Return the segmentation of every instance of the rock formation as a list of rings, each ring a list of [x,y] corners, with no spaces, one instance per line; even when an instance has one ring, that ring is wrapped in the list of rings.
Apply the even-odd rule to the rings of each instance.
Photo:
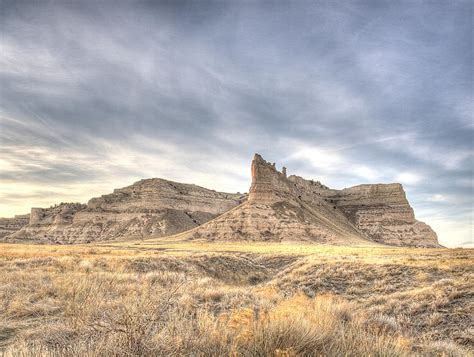
[[[245,199],[245,195],[223,193],[210,190],[194,185],[178,183],[162,179],[145,179],[137,182],[130,186],[115,190],[110,194],[91,199],[87,205],[73,204],[63,204],[48,209],[32,208],[29,224],[18,231],[4,238],[8,241],[37,241],[61,243],[81,243],[93,241],[112,240],[131,238],[145,238],[152,235],[156,237],[175,234],[195,227],[238,205]]]
[[[79,203],[60,203],[59,205],[55,205],[48,208],[32,208],[30,214],[26,216],[29,218],[23,226],[15,232],[13,232],[4,238],[4,240],[12,242],[17,241],[31,241],[36,242],[45,241],[45,242],[49,241],[49,237],[58,233],[63,228],[71,224],[76,213],[86,208],[86,205]]]
[[[331,189],[317,181],[307,180],[295,175],[287,177],[286,167],[280,173],[274,165],[267,162],[256,153],[251,166],[252,180],[249,195],[222,193],[189,184],[184,184],[161,179],[146,179],[89,201],[87,205],[77,204],[62,204],[46,209],[32,208],[27,225],[28,215],[6,220],[0,220],[0,238],[7,241],[22,241],[68,243],[79,243],[95,241],[169,236],[180,233],[182,238],[213,240],[284,241],[303,241],[327,244],[366,244],[374,242],[399,246],[438,247],[436,233],[425,223],[417,221],[402,186],[398,184],[361,185],[341,190]]]
[[[391,245],[430,247],[438,246],[436,234],[429,226],[416,220],[412,209],[400,184],[391,184],[363,185],[341,190],[330,189],[319,182],[304,179],[297,176],[286,177],[286,168],[281,172],[277,171],[274,164],[267,163],[260,155],[256,154],[252,162],[252,182],[247,202],[186,234],[188,238],[214,240],[218,239],[233,240],[309,241],[322,243],[339,244],[368,243],[368,240]]]
[[[276,170],[275,165],[265,161],[260,155],[256,154],[252,162],[252,182],[247,202],[186,234],[191,239],[223,240],[282,241],[303,241],[334,244],[363,244],[369,242],[346,217],[340,210],[336,209],[322,198],[312,196],[308,197],[300,191],[298,187],[287,178],[285,174]]]
[[[30,215],[28,214],[24,214],[26,215],[17,215],[12,218],[0,218],[0,239],[15,232],[19,230],[28,224]]]
[[[36,226],[47,226],[53,224],[71,224],[73,220],[74,215],[78,212],[86,208],[87,206],[83,204],[79,203],[61,203],[61,204],[53,206],[49,208],[32,208],[31,211],[29,221],[29,225]]]
[[[335,206],[342,211],[351,222],[368,237],[374,241],[386,244],[401,246],[438,247],[437,234],[425,223],[416,220],[414,212],[407,199],[402,185],[398,183],[389,184],[361,185],[341,190],[326,190],[320,193],[328,200],[334,202]]]

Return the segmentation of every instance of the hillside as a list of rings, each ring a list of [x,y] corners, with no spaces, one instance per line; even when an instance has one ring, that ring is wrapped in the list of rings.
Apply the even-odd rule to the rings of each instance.
[[[195,227],[236,206],[245,199],[245,195],[223,193],[210,190],[195,185],[179,183],[162,179],[146,179],[120,189],[116,189],[113,193],[90,199],[87,205],[64,203],[47,209],[37,208],[32,208],[29,223],[16,232],[4,237],[5,241],[13,242],[84,243],[95,241],[145,238],[151,235],[155,236],[163,236],[175,234]]]
[[[326,201],[333,203],[358,229],[372,240],[385,244],[403,246],[438,247],[437,235],[426,223],[416,220],[414,212],[407,199],[402,185],[398,183],[391,184],[370,184],[360,185],[340,190],[323,189],[316,191],[318,195],[325,197]],[[291,180],[299,185],[304,181],[297,177],[290,177]]]
[[[30,219],[30,215],[29,214],[25,214],[23,215],[17,215],[11,218],[0,218],[0,239],[15,232],[19,230],[28,224]]]
[[[318,182],[295,176],[286,177],[286,167],[280,172],[276,169],[275,165],[265,161],[260,155],[256,154],[252,162],[252,181],[247,202],[189,232],[179,235],[183,239],[274,241],[306,241],[327,244],[365,244],[369,241],[401,246],[438,247],[436,233],[427,225],[416,220],[401,184],[389,184],[363,185],[341,190],[332,190]]]
[[[185,184],[156,178],[142,180],[106,195],[89,200],[88,204],[64,203],[46,209],[32,208],[27,225],[27,216],[21,216],[17,219],[4,220],[3,240],[8,242],[81,243],[110,240],[147,239],[179,234],[182,239],[266,241],[284,242],[289,241],[311,242],[323,244],[366,244],[372,242],[398,246],[439,247],[436,233],[426,224],[417,220],[401,184],[396,183],[361,185],[341,190],[331,189],[317,181],[307,180],[295,175],[287,177],[286,168],[279,172],[275,166],[256,154],[251,165],[252,179],[249,195],[223,193],[190,184]]]

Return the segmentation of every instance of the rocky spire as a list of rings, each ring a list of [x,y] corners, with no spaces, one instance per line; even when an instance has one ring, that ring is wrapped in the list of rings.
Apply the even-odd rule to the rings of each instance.
[[[257,152],[254,156],[251,167],[251,173],[252,181],[249,193],[249,202],[254,203],[258,203],[271,204],[282,200],[283,197],[290,191],[288,181],[285,174],[281,173],[276,169],[275,164],[272,164],[264,160]]]

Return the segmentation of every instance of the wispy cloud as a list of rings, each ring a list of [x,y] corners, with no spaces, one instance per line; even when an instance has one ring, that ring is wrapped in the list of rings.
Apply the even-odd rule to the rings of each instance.
[[[254,151],[289,168],[289,172],[317,179],[338,188],[365,182],[403,182],[417,214],[437,228],[442,243],[457,245],[473,238],[466,233],[471,226],[466,212],[472,211],[472,181],[473,173],[472,60],[470,2],[380,4],[372,7],[369,3],[250,3],[242,4],[201,2],[199,7],[179,2],[19,2],[6,0],[1,3],[0,72],[0,215],[28,212],[30,206],[39,206],[67,200],[82,201],[145,177],[163,177],[227,191],[246,191],[250,182],[249,163]]]

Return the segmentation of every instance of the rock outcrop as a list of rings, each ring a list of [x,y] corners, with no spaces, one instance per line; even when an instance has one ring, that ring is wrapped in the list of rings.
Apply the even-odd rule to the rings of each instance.
[[[236,208],[186,234],[191,239],[225,240],[290,241],[308,241],[333,244],[358,244],[370,241],[400,246],[438,247],[436,233],[425,223],[417,221],[400,184],[388,184],[362,185],[340,190],[331,189],[317,181],[307,180],[297,176],[286,177],[286,167],[280,172],[276,170],[275,165],[265,161],[260,155],[256,154],[252,162],[252,182],[247,202]]]
[[[191,239],[225,240],[274,241],[303,241],[330,244],[365,244],[370,243],[346,217],[342,212],[331,205],[322,198],[301,192],[297,186],[286,177],[286,172],[279,172],[274,165],[267,162],[257,153],[252,162],[252,182],[247,202],[184,235]]]
[[[5,237],[4,240],[12,242],[18,241],[27,242],[25,241],[38,242],[50,242],[56,239],[62,239],[61,235],[64,229],[72,224],[75,216],[79,212],[83,210],[87,207],[85,204],[77,203],[60,203],[60,204],[52,206],[48,208],[32,208],[29,217],[28,223],[18,230]]]
[[[295,184],[299,193],[309,200],[321,198],[342,212],[357,228],[365,236],[373,241],[385,244],[400,246],[439,247],[436,233],[425,223],[416,220],[414,212],[407,199],[402,185],[398,183],[384,184],[364,184],[340,190],[330,189],[322,184],[309,181],[297,176],[290,176],[289,180]]]
[[[299,241],[347,245],[380,243],[398,246],[439,247],[436,234],[427,224],[417,221],[401,184],[361,185],[341,190],[331,189],[317,181],[309,180],[294,175],[287,177],[286,167],[280,171],[257,154],[251,163],[252,182],[248,195],[223,193],[189,184],[184,184],[161,179],[148,179],[139,181],[130,186],[116,190],[112,193],[91,199],[87,205],[66,203],[45,209],[32,207],[31,214],[7,220],[0,220],[0,238],[7,241],[35,242],[76,243],[109,240],[132,239],[143,239],[149,237],[161,237],[178,234],[184,239],[270,241]]]
[[[46,226],[54,224],[60,225],[63,224],[71,224],[76,213],[86,208],[87,206],[83,204],[79,203],[61,203],[61,204],[53,206],[49,208],[32,208],[30,214],[29,225],[40,226]]]
[[[137,182],[130,186],[115,190],[110,194],[91,199],[87,205],[73,204],[64,204],[48,209],[32,208],[29,224],[18,231],[4,238],[9,241],[21,241],[65,243],[81,243],[95,241],[145,238],[152,235],[156,237],[170,235],[191,229],[210,220],[236,206],[246,199],[246,195],[217,192],[194,185],[178,183],[162,179],[145,179]]]
[[[30,215],[29,214],[26,214],[22,215],[17,215],[12,218],[0,218],[0,239],[15,232],[19,230],[28,224]]]
[[[400,246],[439,247],[436,233],[425,223],[416,220],[414,212],[407,199],[402,185],[398,183],[388,184],[361,185],[341,190],[327,190],[323,194],[331,201],[365,234],[374,241],[386,244]]]

